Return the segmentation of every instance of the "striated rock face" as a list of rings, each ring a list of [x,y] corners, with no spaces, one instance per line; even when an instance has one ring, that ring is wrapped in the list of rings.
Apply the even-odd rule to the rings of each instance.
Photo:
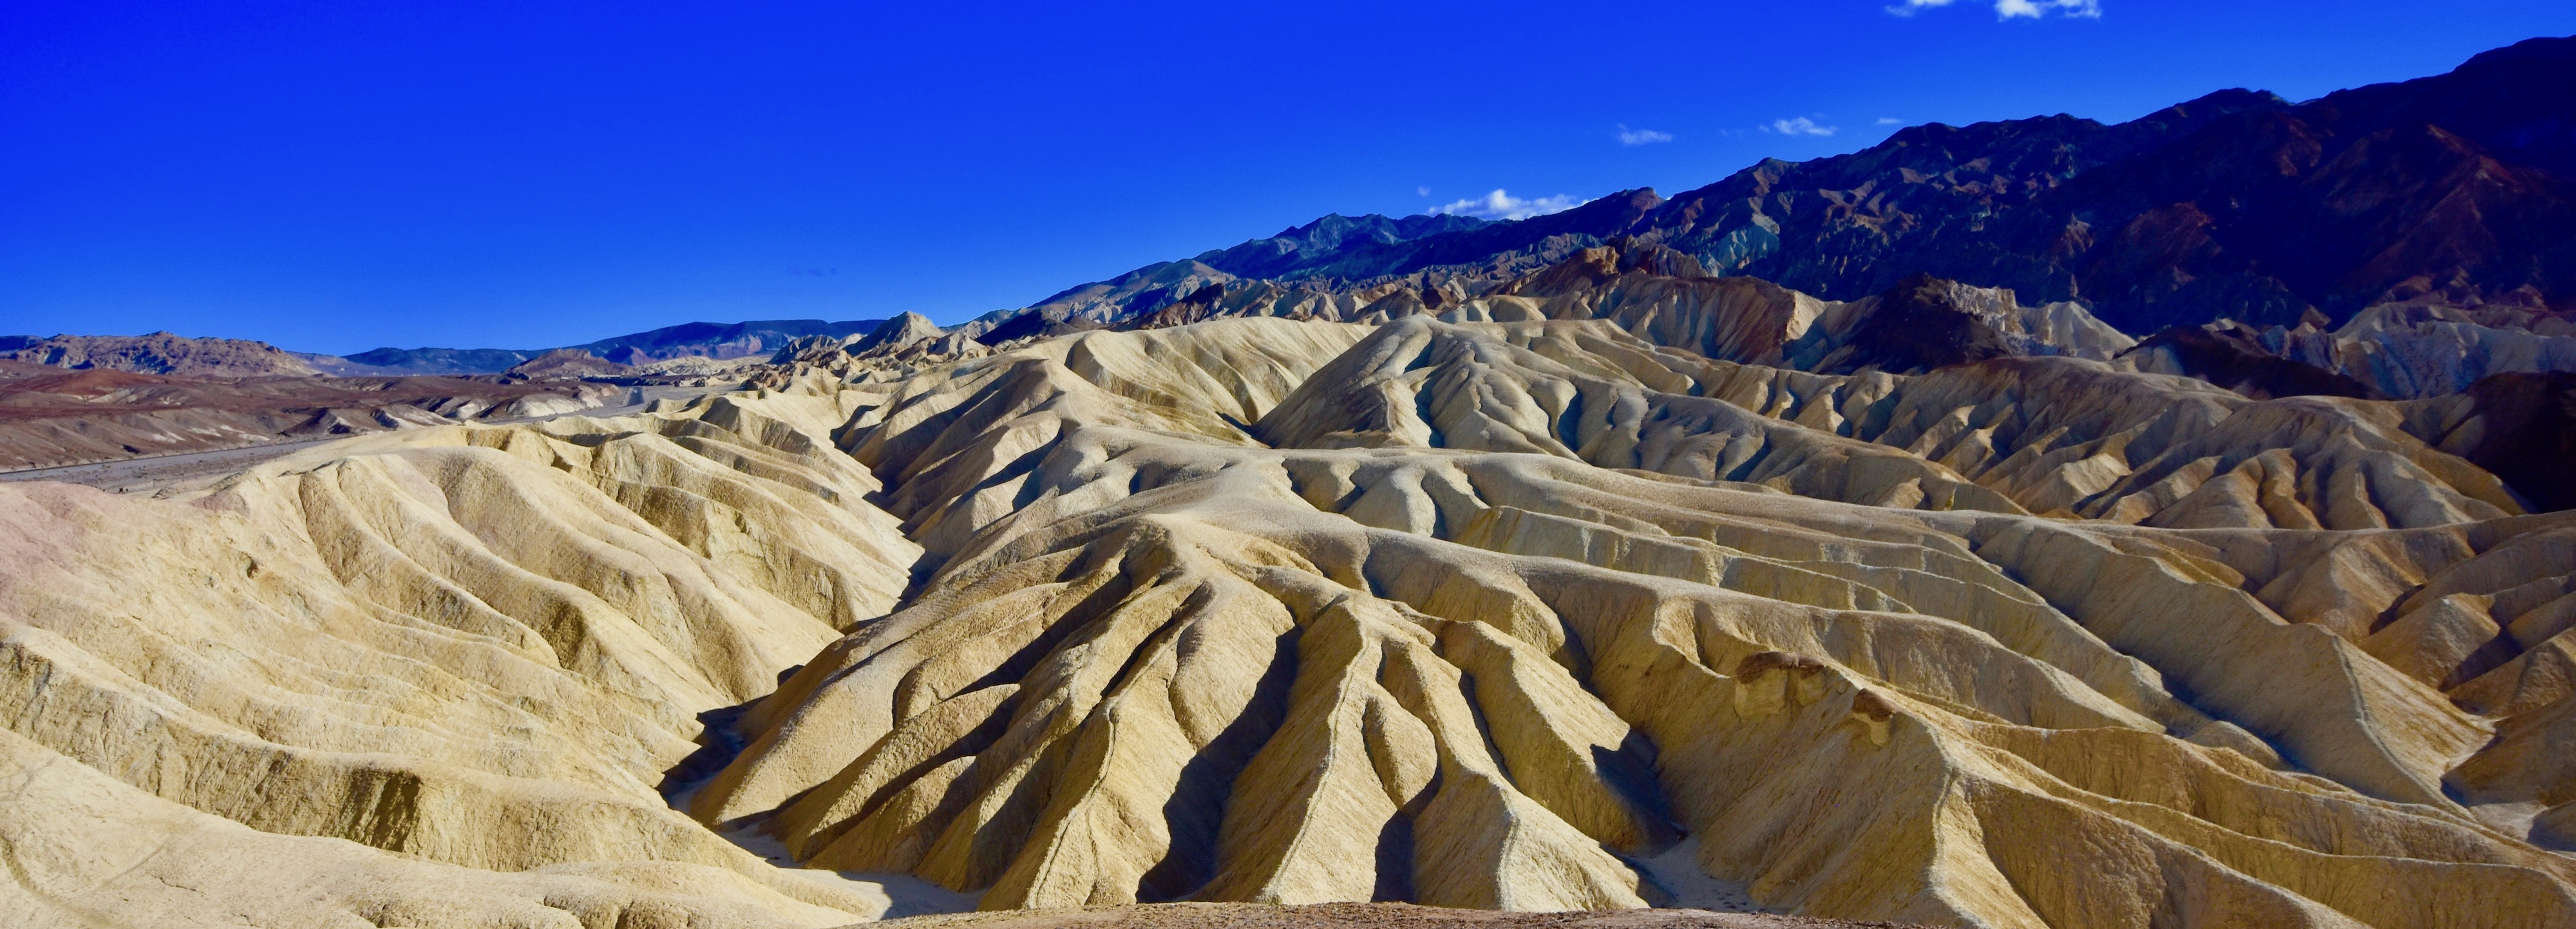
[[[2543,404],[2513,390],[2402,402],[2311,396],[2255,399],[2191,378],[2119,369],[2091,317],[1929,279],[1848,304],[1701,274],[1667,251],[1626,246],[1576,252],[1510,293],[1421,292],[1349,318],[1244,318],[981,343],[964,330],[816,351],[753,377],[762,387],[631,417],[409,431],[300,451],[188,499],[128,500],[55,484],[0,489],[0,759],[0,831],[19,864],[0,885],[0,921],[60,925],[190,914],[170,883],[240,881],[243,911],[282,922],[832,925],[944,898],[988,909],[1394,901],[1513,912],[1704,906],[1963,927],[2449,927],[2576,924],[2576,512],[2539,513],[2472,457],[2553,429]],[[1931,317],[1963,339],[1890,345],[1870,322]],[[792,871],[752,858],[718,832],[773,846]],[[1157,921],[1167,909],[1082,918]]]
[[[2230,321],[2198,327],[2176,327],[2147,338],[2121,357],[2122,367],[2146,372],[2196,377],[2256,399],[2296,396],[2332,396],[2358,398],[2386,398],[2380,390],[2333,370],[2334,362],[2326,359],[2322,367],[2295,356],[2314,353],[2294,351],[2290,357],[2275,353],[2274,345],[2306,347],[2315,343],[2316,328],[2310,324],[2293,331],[2276,327],[2261,331]]]
[[[2542,308],[2533,294],[2525,302],[2458,306],[2445,303],[2400,303],[2372,307],[2332,333],[2330,366],[2373,384],[2385,395],[2402,398],[2423,398],[2463,392],[2480,379],[2504,373],[2576,372],[2576,317]]]
[[[2371,306],[2341,327],[2328,331],[2321,316],[2312,314],[2295,328],[2272,326],[2260,329],[2231,321],[2169,330],[2145,340],[2123,364],[2134,369],[2202,377],[2254,396],[2313,394],[2419,399],[2467,392],[2478,381],[2499,374],[2576,373],[2576,319],[2547,309],[2533,292],[2523,291],[2516,300],[2485,303],[2465,294],[2463,306],[2441,298]]]

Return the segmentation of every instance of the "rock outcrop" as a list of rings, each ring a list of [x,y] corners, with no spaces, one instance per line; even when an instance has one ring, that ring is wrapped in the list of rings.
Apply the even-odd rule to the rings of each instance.
[[[2175,327],[2150,337],[2123,354],[2121,365],[2131,370],[2196,377],[2258,400],[2297,396],[2330,396],[2386,399],[2382,391],[2336,371],[2331,359],[2320,365],[2275,351],[2298,338],[2303,348],[2317,330],[2314,316],[2294,332],[2276,327],[2261,332],[2231,320],[2198,327]]]
[[[2576,373],[2576,315],[2550,312],[2537,304],[2536,295],[2525,293],[2530,299],[2520,305],[2490,304],[2465,308],[2439,303],[2386,304],[2369,308],[2333,333],[2333,368],[2374,385],[2385,395],[2401,398],[2423,398],[2464,392],[2478,381],[2497,374]]]
[[[2516,301],[2461,306],[2439,301],[2379,304],[2366,309],[2340,328],[2326,329],[2324,317],[2312,314],[2295,328],[2272,326],[2260,329],[2231,321],[2171,329],[2143,341],[2123,363],[2137,370],[2198,376],[2257,397],[2308,394],[2413,399],[2455,395],[2494,374],[2576,373],[2576,320],[2539,304],[2537,294],[2525,290]]]

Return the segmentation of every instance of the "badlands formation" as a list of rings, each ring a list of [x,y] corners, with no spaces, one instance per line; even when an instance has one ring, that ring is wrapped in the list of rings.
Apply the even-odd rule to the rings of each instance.
[[[1147,327],[977,341],[908,318],[761,370],[752,387],[622,417],[447,425],[351,438],[261,464],[205,490],[148,500],[51,483],[0,484],[0,922],[13,925],[826,926],[940,910],[1388,901],[1512,912],[1692,906],[1948,926],[2576,926],[2576,512],[2533,513],[2529,495],[2443,445],[2483,425],[2475,405],[2319,396],[2260,399],[2136,364],[2130,340],[2082,311],[1925,279],[1862,301],[1828,302],[1748,279],[1698,278],[1657,250],[1609,248],[1482,294],[1393,292],[1332,304],[1186,308]],[[1192,922],[1188,907],[1064,921]]]

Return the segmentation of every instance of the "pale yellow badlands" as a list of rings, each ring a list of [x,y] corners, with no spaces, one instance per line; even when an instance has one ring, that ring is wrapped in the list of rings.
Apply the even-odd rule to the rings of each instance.
[[[1767,909],[1821,916],[1998,926],[2576,926],[2576,839],[2576,512],[2528,516],[2493,476],[2424,444],[2398,404],[2307,398],[2255,402],[2202,383],[2070,357],[2004,359],[1913,375],[1825,376],[1699,356],[1691,325],[1506,298],[1375,324],[1252,318],[1058,338],[1000,352],[889,349],[773,372],[769,387],[624,419],[441,428],[353,439],[265,465],[191,499],[132,500],[59,484],[0,485],[1,924],[828,926],[879,916],[915,877],[1008,909],[1180,900],[1298,903],[1381,900],[1516,910],[1609,909],[1674,901],[1640,864],[1673,853]],[[808,870],[772,867],[716,831],[775,841]]]

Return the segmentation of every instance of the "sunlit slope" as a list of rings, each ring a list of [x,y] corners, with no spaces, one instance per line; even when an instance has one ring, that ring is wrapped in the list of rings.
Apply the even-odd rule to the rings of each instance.
[[[18,923],[86,914],[137,925],[222,914],[190,912],[197,897],[143,894],[125,911],[137,873],[199,876],[209,895],[294,923],[280,895],[307,884],[326,888],[311,906],[449,925],[497,925],[500,913],[546,911],[557,894],[593,923],[683,924],[690,911],[779,924],[841,923],[883,909],[884,899],[785,876],[667,808],[656,786],[696,746],[700,713],[749,701],[840,632],[893,606],[917,550],[864,498],[876,481],[828,445],[828,430],[847,414],[824,398],[735,396],[664,414],[513,427],[452,427],[342,442],[259,468],[192,502],[138,500],[52,483],[0,486],[0,714],[14,731],[7,762],[29,794],[14,794],[9,845],[21,866],[0,905]],[[345,840],[411,856],[388,857],[340,842],[291,843],[262,833]],[[64,808],[31,798],[51,791],[78,799]],[[530,869],[589,877],[497,876]]]

